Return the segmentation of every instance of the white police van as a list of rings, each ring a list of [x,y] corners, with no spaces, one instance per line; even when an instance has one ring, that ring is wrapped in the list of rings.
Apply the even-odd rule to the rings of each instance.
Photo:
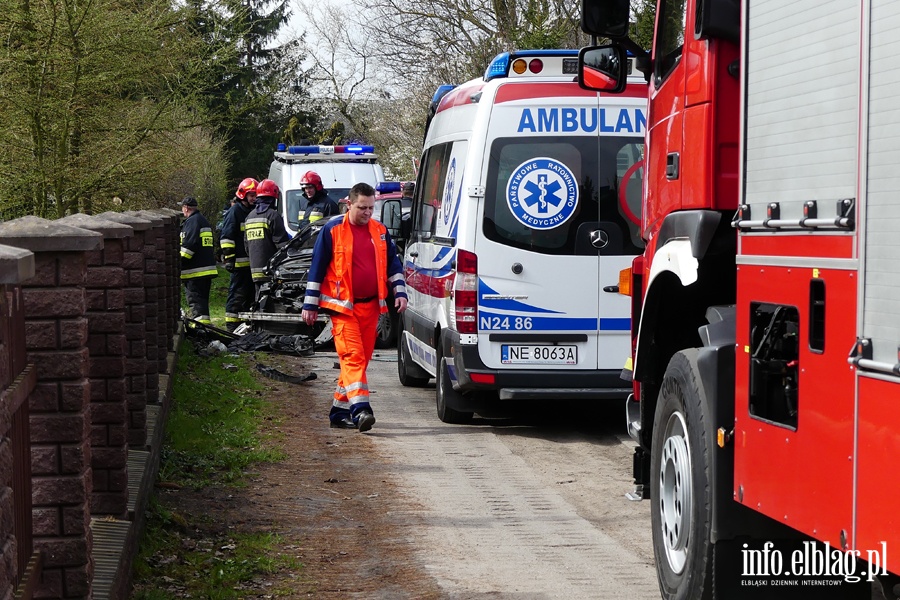
[[[278,210],[283,216],[285,227],[292,236],[297,233],[300,217],[307,207],[307,202],[299,183],[304,174],[309,171],[314,171],[321,177],[325,191],[336,202],[349,195],[350,188],[357,183],[364,182],[374,187],[385,179],[382,167],[378,164],[373,145],[363,145],[323,146],[319,145],[289,146],[279,144],[270,167],[268,177],[278,185],[281,195],[278,201]]]
[[[543,50],[500,54],[482,77],[456,87],[444,86],[435,94],[425,140],[404,261],[409,308],[402,316],[398,349],[399,378],[403,385],[419,387],[435,376],[438,416],[445,422],[466,422],[474,413],[515,401],[534,400],[625,398],[632,389],[618,376],[630,352],[630,298],[613,293],[620,274],[642,250],[640,231],[643,145],[648,88],[642,76],[629,77],[623,95],[602,95],[579,88],[577,51]]]

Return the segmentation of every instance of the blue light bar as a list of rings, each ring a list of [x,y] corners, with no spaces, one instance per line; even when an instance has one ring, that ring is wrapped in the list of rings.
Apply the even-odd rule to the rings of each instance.
[[[385,181],[386,182],[379,182],[375,188],[376,192],[383,194],[388,193],[402,192],[402,183],[393,181],[389,182]]]
[[[507,76],[510,62],[511,62],[510,53],[506,52],[500,54],[495,57],[486,70],[484,76],[484,80],[489,81],[494,78]]]
[[[443,97],[457,86],[448,84],[444,84],[439,86],[433,96],[431,103],[432,106],[436,108],[438,104]]]
[[[557,57],[578,57],[578,50],[562,49],[540,49],[538,50],[517,50],[519,51],[501,53],[496,56],[486,70],[484,76],[484,81],[489,81],[495,78],[501,77],[505,77],[509,75],[509,66],[515,59],[522,58]]]
[[[374,152],[374,146],[368,145],[329,146],[317,145],[312,145],[308,146],[291,146],[286,149],[289,154],[361,154]]]
[[[276,151],[281,152],[285,152],[287,148],[286,144],[282,143],[279,143],[277,146]]]

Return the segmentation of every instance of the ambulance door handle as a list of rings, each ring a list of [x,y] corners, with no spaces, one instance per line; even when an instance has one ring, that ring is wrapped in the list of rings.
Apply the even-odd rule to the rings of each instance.
[[[417,258],[419,254],[417,254],[419,253],[414,251],[409,253],[410,257],[415,258]]]
[[[666,159],[666,178],[669,180],[675,180],[679,178],[679,152],[668,153]]]

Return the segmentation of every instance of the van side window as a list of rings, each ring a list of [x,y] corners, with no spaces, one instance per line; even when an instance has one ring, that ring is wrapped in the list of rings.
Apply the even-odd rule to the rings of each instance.
[[[415,214],[415,235],[424,238],[433,237],[435,230],[436,217],[443,195],[451,144],[442,144],[430,148],[423,160],[424,167],[417,191],[414,210]]]

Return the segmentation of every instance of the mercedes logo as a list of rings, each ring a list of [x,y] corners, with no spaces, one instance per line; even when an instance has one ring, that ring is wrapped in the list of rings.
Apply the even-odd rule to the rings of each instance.
[[[595,248],[602,249],[606,247],[609,243],[609,235],[603,230],[596,230],[591,233],[591,243]]]

